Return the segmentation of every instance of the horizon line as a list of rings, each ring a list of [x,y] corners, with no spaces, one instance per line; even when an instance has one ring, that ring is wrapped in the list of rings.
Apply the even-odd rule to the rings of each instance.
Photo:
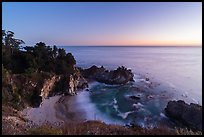
[[[95,47],[99,46],[98,47],[104,46],[102,47],[202,47],[202,45],[55,45],[58,46],[84,46],[88,47],[87,46],[91,47],[91,46]]]

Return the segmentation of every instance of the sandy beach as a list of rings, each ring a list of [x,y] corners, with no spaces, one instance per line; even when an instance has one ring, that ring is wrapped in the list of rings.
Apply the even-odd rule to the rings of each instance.
[[[57,126],[61,125],[65,123],[74,122],[79,122],[85,120],[83,113],[78,109],[77,108],[77,103],[75,100],[76,97],[74,96],[65,96],[57,95],[59,96],[49,97],[49,98],[44,100],[38,108],[27,108],[22,111],[22,115],[23,115],[28,119],[30,126],[37,125],[35,126],[39,126],[46,123],[50,123]]]

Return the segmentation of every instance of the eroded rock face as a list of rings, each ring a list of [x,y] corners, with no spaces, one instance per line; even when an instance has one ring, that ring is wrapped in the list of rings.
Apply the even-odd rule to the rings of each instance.
[[[202,106],[200,106],[197,104],[192,103],[189,105],[184,102],[185,101],[180,100],[178,101],[169,101],[167,107],[165,109],[167,116],[173,119],[178,121],[191,128],[202,131]]]
[[[38,107],[42,101],[42,98],[46,97],[49,92],[48,89],[49,91],[50,86],[52,86],[53,85],[46,81],[52,81],[52,76],[53,78],[54,74],[43,72],[38,72],[40,73],[24,74],[12,74],[12,75],[9,80],[10,80],[9,85],[10,83],[13,92],[11,92],[11,97],[16,99],[18,101],[14,104],[13,102],[15,108],[17,109],[21,109],[25,108],[29,106],[36,107]],[[12,96],[14,95],[15,92],[16,94],[16,96]],[[15,91],[20,91],[19,93]],[[41,95],[43,96],[40,96]]]
[[[82,75],[86,78],[98,81],[99,82],[101,82],[107,84],[124,84],[128,82],[129,81],[134,81],[133,78],[134,74],[130,71],[132,70],[126,68],[122,66],[123,67],[119,67],[115,70],[111,70],[111,71],[105,69],[103,66],[101,67],[100,68],[94,65],[94,66],[91,67],[87,69],[82,70]]]
[[[84,79],[80,72],[76,67],[75,69],[75,73],[68,76],[68,84],[69,86],[67,90],[68,90],[68,94],[73,95],[77,94],[77,89],[82,89],[88,87],[88,83],[85,78]]]
[[[71,76],[70,74],[69,79],[69,81],[68,86],[69,84],[68,93],[71,95],[75,95],[76,93],[78,82],[78,80],[74,79],[72,74]]]
[[[42,98],[43,101],[46,97],[48,97],[50,93],[51,90],[52,92],[52,90],[55,85],[55,83],[59,81],[61,77],[56,75],[52,76],[50,79],[46,79],[41,90],[41,94],[40,95]]]

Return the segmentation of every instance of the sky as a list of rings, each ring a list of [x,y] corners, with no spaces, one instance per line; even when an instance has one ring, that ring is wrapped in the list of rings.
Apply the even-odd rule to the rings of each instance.
[[[78,45],[82,46],[85,45],[90,46],[105,45],[118,46],[122,45],[133,46],[202,46],[202,2],[2,2],[2,29],[13,31],[15,33],[15,37],[24,40],[27,45],[33,45],[41,41],[49,45],[61,45],[73,46]]]

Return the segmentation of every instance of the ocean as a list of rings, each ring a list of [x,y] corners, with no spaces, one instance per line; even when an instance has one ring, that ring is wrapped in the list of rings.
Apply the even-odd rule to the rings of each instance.
[[[168,101],[173,100],[183,100],[188,103],[197,103],[202,105],[202,47],[137,47],[113,46],[109,47],[103,46],[57,46],[65,49],[67,53],[71,52],[76,60],[76,66],[84,68],[88,68],[94,65],[99,66],[103,66],[108,69],[115,69],[119,66],[124,66],[132,70],[135,82],[130,82],[124,85],[108,85],[96,82],[90,86],[90,93],[86,91],[81,94],[78,97],[82,104],[87,103],[88,109],[85,104],[84,108],[89,116],[89,119],[97,119],[105,121],[107,123],[126,124],[131,123],[135,123],[143,127],[149,126],[150,127],[165,123],[171,123],[169,119],[165,115],[164,109],[166,106]],[[132,95],[140,97],[140,101],[133,101],[128,98]],[[142,91],[138,91],[138,87],[142,88]],[[149,81],[146,81],[145,78],[149,78]],[[87,99],[83,99],[82,99],[85,95]],[[81,101],[85,100],[85,102]]]

